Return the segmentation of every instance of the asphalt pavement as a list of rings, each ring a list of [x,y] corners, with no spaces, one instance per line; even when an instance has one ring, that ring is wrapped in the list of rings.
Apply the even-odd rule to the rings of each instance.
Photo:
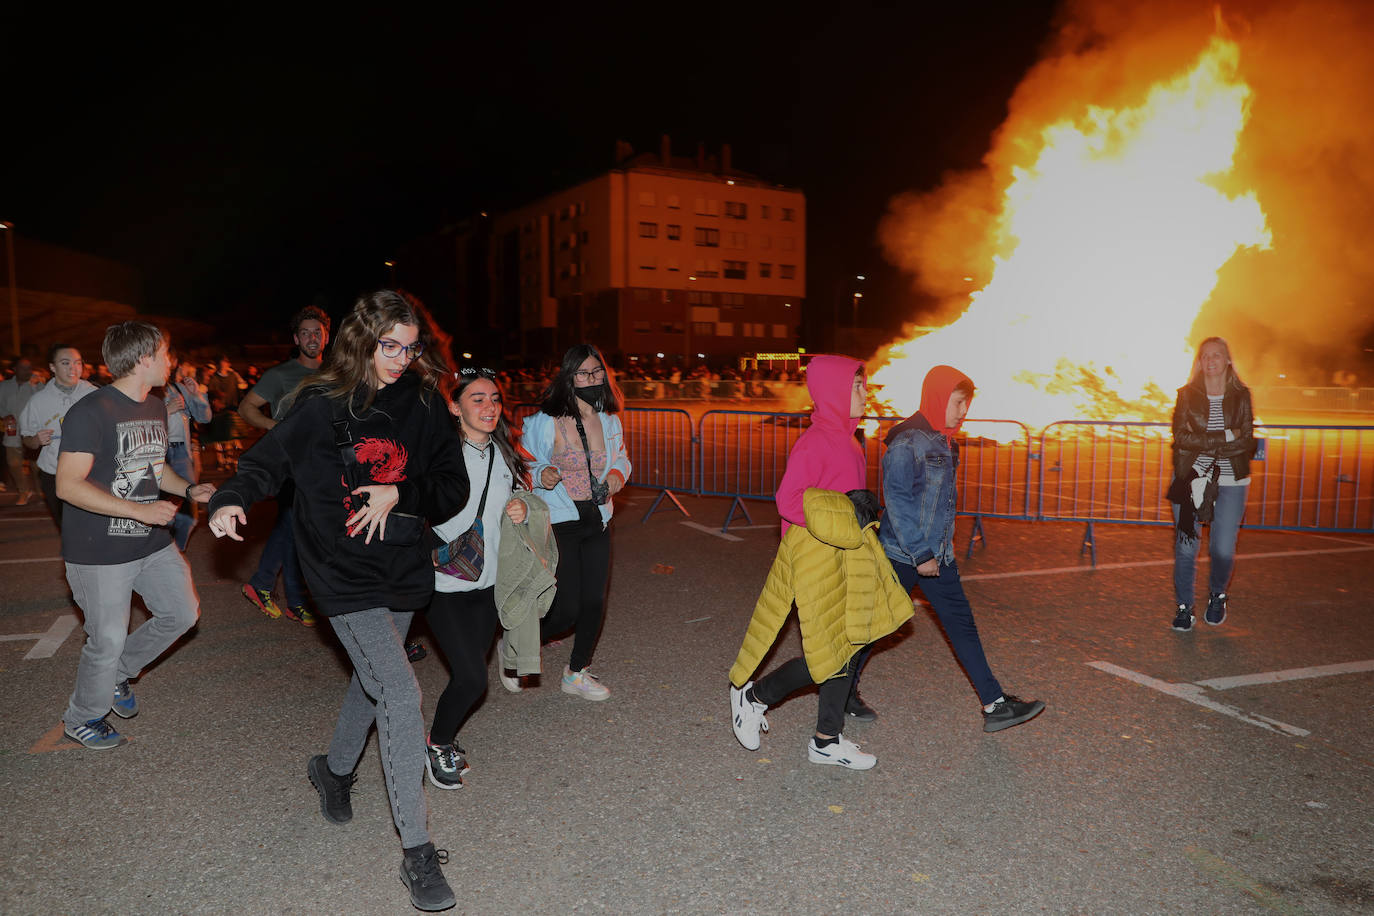
[[[813,691],[775,706],[759,752],[744,751],[730,732],[727,674],[778,541],[772,504],[750,503],[752,519],[721,535],[728,500],[683,497],[690,519],[668,506],[642,522],[654,493],[630,487],[618,500],[607,620],[592,668],[614,694],[599,704],[560,693],[557,680],[571,643],[545,647],[543,685],[515,695],[496,682],[460,734],[473,768],[459,792],[426,787],[433,840],[451,854],[446,871],[464,913],[1350,914],[1374,911],[1374,739],[1366,725],[1374,683],[1374,537],[1242,531],[1228,621],[1187,634],[1173,633],[1168,529],[1098,525],[1096,569],[1080,551],[1082,525],[985,520],[986,544],[962,560],[969,520],[959,520],[960,564],[993,669],[1008,691],[1049,704],[1038,719],[998,734],[983,734],[976,696],[925,606],[869,662],[862,691],[880,719],[845,729],[880,761],[867,773],[809,764],[804,751],[816,714]],[[55,530],[37,502],[21,509],[0,495],[0,690],[7,699],[0,729],[4,827],[0,843],[0,913],[411,913],[374,740],[359,766],[351,824],[325,823],[304,766],[327,746],[349,668],[330,631],[266,618],[239,594],[272,524],[271,505],[253,509],[245,545],[215,541],[201,526],[188,550],[202,606],[199,626],[135,683],[141,714],[115,724],[133,740],[117,751],[91,752],[61,737],[60,717],[72,687],[82,636],[63,576]],[[435,651],[416,665],[428,715],[447,675]],[[791,625],[763,671],[800,651]]]

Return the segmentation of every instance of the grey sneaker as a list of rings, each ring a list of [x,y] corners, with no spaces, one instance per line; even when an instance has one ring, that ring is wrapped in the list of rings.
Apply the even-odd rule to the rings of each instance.
[[[125,719],[130,719],[137,715],[139,711],[137,700],[131,688],[129,681],[126,679],[115,684],[112,711],[118,716]]]
[[[106,721],[105,716],[89,721],[79,726],[64,725],[64,734],[90,749],[102,750],[120,747],[127,743],[127,739],[121,735]]]

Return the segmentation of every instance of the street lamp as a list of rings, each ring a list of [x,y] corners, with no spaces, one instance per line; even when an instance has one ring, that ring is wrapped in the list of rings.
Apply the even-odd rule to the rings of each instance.
[[[389,269],[390,285],[394,290],[396,286],[396,277],[395,264],[394,260],[385,260],[384,265]]]
[[[15,355],[19,355],[21,345],[14,250],[14,223],[7,221],[0,221],[0,231],[4,231],[6,244],[10,309],[12,350]]]

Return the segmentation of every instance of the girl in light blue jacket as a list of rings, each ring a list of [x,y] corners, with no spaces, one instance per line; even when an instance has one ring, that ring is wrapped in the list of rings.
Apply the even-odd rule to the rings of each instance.
[[[632,471],[618,414],[623,399],[597,347],[582,343],[566,351],[559,372],[544,392],[540,412],[526,418],[522,443],[534,458],[529,467],[535,486],[550,509],[552,526],[559,551],[557,594],[552,607],[541,623],[541,637],[546,641],[573,629],[573,649],[560,686],[563,692],[590,700],[606,700],[611,691],[587,670],[601,628],[610,561],[608,524],[614,510],[610,499],[626,485]]]

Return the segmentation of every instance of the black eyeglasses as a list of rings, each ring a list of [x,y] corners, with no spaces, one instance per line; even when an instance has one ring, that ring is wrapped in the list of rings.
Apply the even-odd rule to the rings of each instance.
[[[468,377],[479,376],[490,380],[495,381],[497,377],[495,372],[489,368],[475,367],[464,367],[459,370],[459,375],[463,377]]]
[[[591,382],[604,380],[606,376],[606,371],[604,366],[599,366],[594,369],[588,370],[579,369],[574,371],[574,378],[580,382]]]

